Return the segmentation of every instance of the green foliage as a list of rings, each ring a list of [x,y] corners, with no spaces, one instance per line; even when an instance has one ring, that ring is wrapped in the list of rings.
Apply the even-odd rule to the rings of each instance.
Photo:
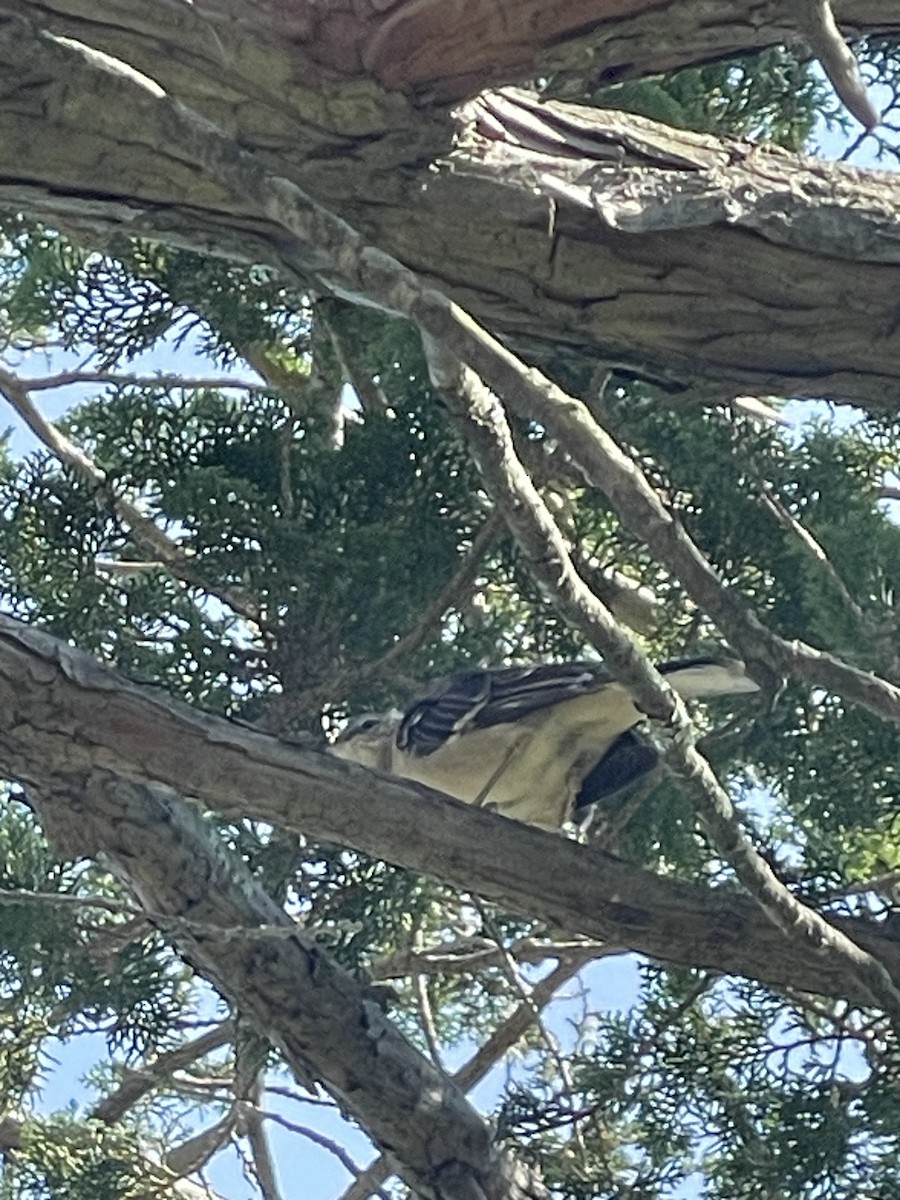
[[[845,1073],[850,1065],[857,1070],[867,1031],[847,1020],[842,1033],[750,985],[726,986],[692,973],[645,970],[641,1005],[629,1014],[593,1014],[582,1029],[568,1090],[533,1074],[506,1097],[499,1124],[503,1137],[520,1138],[526,1130],[550,1182],[562,1197],[618,1197],[624,1183],[638,1196],[660,1196],[705,1179],[703,1195],[716,1200],[761,1200],[773,1196],[846,1198],[895,1195],[900,1187],[900,1165],[897,1118],[900,1114],[900,1075],[889,1057],[875,1064],[869,1088],[848,1081]],[[875,1110],[880,1114],[877,1130],[870,1123]]]
[[[40,452],[0,461],[0,598],[5,609],[200,707],[279,730],[331,730],[346,714],[405,701],[424,679],[469,664],[576,656],[587,649],[535,584],[511,539],[498,532],[442,617],[418,626],[457,571],[490,511],[477,474],[428,380],[414,331],[374,313],[300,295],[269,274],[143,243],[110,245],[104,255],[21,220],[4,221],[0,308],[9,338],[52,337],[113,369],[143,353],[192,343],[219,365],[264,371],[266,386],[254,389],[99,381],[68,414],[63,426],[106,475],[101,488]],[[505,1083],[497,1117],[500,1133],[540,1161],[555,1195],[565,1198],[709,1196],[710,1200],[892,1200],[900,1194],[898,1065],[888,1032],[874,1015],[674,970],[652,969],[630,1012],[599,1012],[590,993],[574,1026],[529,1034]],[[825,419],[788,433],[638,384],[614,380],[604,398],[610,424],[725,579],[774,630],[844,656],[863,669],[896,669],[900,532],[878,496],[884,473],[899,468],[894,425]],[[132,918],[127,899],[99,866],[60,860],[17,794],[0,811],[0,887],[15,895],[0,904],[0,1092],[9,1111],[25,1111],[50,1068],[51,1037],[102,1029],[114,1060],[92,1074],[101,1091],[122,1083],[124,1063],[177,1046],[213,1006],[188,969]],[[793,686],[767,704],[708,704],[698,715],[706,751],[746,812],[758,841],[803,897],[833,912],[895,913],[895,885],[847,895],[848,885],[897,870],[900,740],[884,723],[827,695]],[[223,840],[320,943],[360,978],[425,949],[554,936],[551,931],[364,855],[245,822],[222,827]],[[224,1050],[192,1093],[181,1076],[139,1101],[140,1123],[107,1128],[84,1114],[28,1124],[24,1143],[0,1185],[0,1200],[163,1196],[171,1181],[148,1165],[147,1151],[186,1136],[198,1093],[216,1113],[236,1063]],[[596,89],[590,100],[689,128],[804,145],[831,104],[809,62],[792,50]],[[658,659],[705,650],[715,630],[621,523],[603,496],[563,470],[541,427],[519,423],[517,431],[587,577],[609,566],[656,594],[662,614],[643,642]],[[526,1001],[496,959],[490,965],[387,980],[371,994],[424,1049],[429,1022],[444,1050],[469,1051]],[[597,818],[598,839],[616,854],[669,875],[732,883],[677,784],[658,774],[639,792],[614,798]],[[142,560],[148,553],[114,508],[117,498],[130,498],[189,558],[189,581],[162,567],[125,578],[96,573],[94,559]],[[550,366],[570,390],[585,393],[593,365],[570,359]],[[365,385],[349,412],[340,408],[345,370]],[[418,629],[409,653],[382,658]]]
[[[68,347],[91,348],[99,362],[128,361],[169,335],[176,346],[193,333],[202,352],[222,365],[236,360],[238,344],[245,353],[259,344],[304,348],[309,328],[306,301],[297,291],[277,285],[268,269],[232,267],[223,260],[165,248],[157,244],[123,239],[112,242],[109,254],[97,254],[75,242],[21,217],[7,216],[0,222],[3,250],[0,260],[0,310],[12,335],[50,333]]]
[[[68,427],[104,466],[113,490],[142,497],[145,509],[165,528],[177,530],[178,542],[213,588],[247,588],[280,624],[285,645],[275,647],[274,671],[311,687],[338,663],[361,661],[403,633],[455,568],[458,545],[482,519],[469,494],[470,475],[455,448],[424,428],[417,413],[402,421],[386,414],[349,427],[340,455],[295,431],[283,401],[260,393],[239,406],[229,396],[212,392],[164,394],[125,388],[80,408]],[[0,493],[4,521],[0,537],[8,604],[60,632],[72,613],[66,632],[132,673],[161,681],[224,712],[259,701],[240,675],[244,663],[233,641],[235,622],[228,614],[198,604],[198,596],[162,572],[142,576],[122,590],[93,572],[94,557],[140,557],[118,519],[97,505],[96,490],[38,455]]]
[[[591,97],[591,103],[642,115],[675,127],[720,135],[732,135],[775,142],[795,151],[805,147],[822,112],[831,120],[839,108],[829,100],[829,88],[817,72],[811,59],[790,48],[776,47],[759,54],[681,70],[668,75],[623,82],[599,89]]]
[[[165,1200],[174,1195],[172,1177],[146,1158],[146,1149],[132,1133],[120,1127],[110,1127],[99,1122],[76,1121],[70,1116],[57,1114],[54,1118],[26,1123],[11,1166],[5,1170],[0,1185],[1,1200],[80,1200],[89,1196],[97,1200]]]
[[[155,1046],[183,1007],[187,984],[182,969],[172,969],[171,953],[144,930],[119,945],[117,934],[128,914],[124,897],[111,879],[98,869],[59,860],[48,845],[29,810],[14,800],[5,801],[0,822],[0,886],[8,896],[0,904],[0,970],[3,984],[0,993],[0,1091],[8,1095],[22,1094],[40,1079],[41,1044],[49,1029],[65,1035],[73,1024],[104,1029],[110,1043],[136,1056]],[[90,906],[90,900],[109,901],[109,908]]]

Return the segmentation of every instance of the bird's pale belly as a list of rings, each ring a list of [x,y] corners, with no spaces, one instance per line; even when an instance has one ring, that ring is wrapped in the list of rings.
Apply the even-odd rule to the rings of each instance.
[[[615,738],[636,722],[639,715],[626,697],[622,695],[623,704],[613,707],[610,720],[598,720],[596,697],[585,697],[558,706],[559,712],[549,720],[546,710],[539,714],[539,736],[535,736],[530,717],[518,723],[514,741],[508,724],[468,731],[464,737],[450,741],[433,754],[416,759],[405,756],[391,767],[394,771],[452,795],[465,802],[482,804],[515,819],[556,829],[568,816],[576,791],[586,771],[600,759]],[[584,707],[583,714],[571,710]]]

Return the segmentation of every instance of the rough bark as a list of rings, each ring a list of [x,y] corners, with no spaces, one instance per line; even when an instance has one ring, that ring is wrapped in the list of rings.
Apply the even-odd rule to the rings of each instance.
[[[282,1050],[286,1062],[300,1080],[321,1080],[346,1111],[363,1125],[416,1194],[428,1200],[543,1200],[547,1193],[534,1173],[494,1149],[489,1128],[456,1086],[397,1032],[363,984],[338,965],[265,894],[242,863],[217,841],[200,815],[166,789],[126,782],[103,768],[42,773],[36,767],[29,795],[54,837],[71,852],[102,854],[184,956],[254,1023],[254,1027]],[[253,936],[259,925],[278,929],[284,936]]]
[[[208,0],[201,6],[168,4],[163,15],[114,0],[6,0],[8,10],[28,13],[51,29],[120,56],[151,75],[165,74],[167,88],[174,79],[200,92],[221,91],[221,78],[208,64],[214,50],[225,61],[234,42],[282,47],[304,71],[292,73],[294,83],[302,77],[311,88],[335,92],[344,81],[374,80],[382,90],[409,94],[418,106],[456,101],[490,87],[554,74],[599,83],[669,70],[795,40],[800,36],[797,15],[781,0],[554,0],[336,0],[324,5],[314,0],[266,0],[250,6],[242,0]],[[900,30],[900,18],[891,0],[838,0],[833,6],[838,25],[850,37]],[[256,53],[244,53],[236,64],[241,71],[255,73],[262,64]],[[160,63],[160,47],[173,51]]]
[[[74,773],[106,772],[140,782],[161,781],[229,818],[249,817],[351,847],[495,899],[514,909],[546,920],[569,934],[584,934],[664,961],[742,975],[778,988],[815,992],[866,1004],[868,997],[848,976],[819,955],[786,939],[748,897],[728,887],[711,888],[664,878],[599,851],[459,803],[428,789],[374,774],[324,754],[291,746],[244,726],[194,711],[154,690],[132,684],[55,639],[2,616],[0,620],[0,706],[6,717],[0,736],[0,770],[11,777],[45,787],[49,774],[71,779]],[[883,925],[857,918],[833,922],[862,948],[879,958],[895,981],[900,981],[900,939]],[[75,819],[99,830],[90,796],[73,794],[66,800]]]
[[[371,50],[349,52],[332,27],[348,32],[355,19],[395,31],[415,24],[424,39],[436,10],[429,4],[328,9],[321,25],[312,6],[282,3],[252,8],[219,2],[169,11],[163,28],[142,5],[110,2],[65,6],[20,2],[9,7],[121,59],[158,82],[157,87],[11,16],[0,20],[0,60],[6,81],[0,112],[6,134],[0,156],[0,203],[89,230],[93,238],[116,231],[140,233],[316,276],[315,265],[275,220],[210,176],[174,127],[160,88],[204,117],[271,171],[291,179],[466,307],[495,332],[537,354],[574,348],[677,391],[698,382],[721,395],[749,392],[824,396],[894,410],[900,338],[892,317],[898,274],[893,224],[899,186],[889,177],[809,162],[776,150],[675,132],[636,118],[556,104],[538,106],[524,93],[483,96],[455,114],[400,93]],[[687,32],[702,6],[699,0],[676,5],[577,5],[579,43],[592,38],[598,71],[621,69],[614,45],[647,48],[627,56],[634,73],[654,67],[651,42],[665,61],[689,60]],[[720,5],[705,9],[692,61],[729,49],[766,44],[784,32],[782,5]],[[853,7],[858,29],[900,28],[887,3]],[[538,28],[548,46],[572,14],[554,5]],[[528,73],[500,63],[490,78],[472,81],[458,94]],[[456,8],[443,6],[447,44],[452,47]],[[478,5],[459,5],[473,31],[479,29]],[[574,47],[562,28],[551,52]],[[328,57],[342,45],[343,78]],[[646,32],[630,41],[636,21]]]

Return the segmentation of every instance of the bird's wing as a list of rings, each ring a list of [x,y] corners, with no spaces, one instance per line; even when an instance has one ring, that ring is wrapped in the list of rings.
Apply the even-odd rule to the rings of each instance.
[[[537,664],[532,666],[468,671],[441,681],[425,696],[413,703],[404,716],[397,734],[398,748],[416,756],[426,756],[441,748],[453,736],[467,731],[520,721],[534,712],[606,687],[614,680],[602,663],[584,661],[554,664]]]
[[[425,757],[432,754],[457,735],[470,731],[519,722],[536,712],[585,695],[603,690],[617,681],[601,661],[580,660],[566,663],[543,663],[530,666],[466,671],[438,682],[428,693],[413,703],[404,715],[397,732],[396,745],[399,750],[416,757]],[[743,673],[742,664],[710,658],[693,658],[662,663],[658,668],[663,674],[672,675],[672,685],[687,698],[706,695],[756,689]]]
[[[574,808],[576,812],[608,798],[645,776],[655,769],[659,761],[659,754],[647,740],[632,729],[618,737],[606,753],[586,775],[575,799]]]

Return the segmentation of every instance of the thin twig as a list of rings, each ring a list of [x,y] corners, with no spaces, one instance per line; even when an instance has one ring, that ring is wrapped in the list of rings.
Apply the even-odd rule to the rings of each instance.
[[[562,957],[558,965],[532,988],[528,1001],[521,1004],[485,1042],[472,1058],[453,1075],[454,1083],[467,1092],[483,1079],[504,1054],[516,1044],[530,1028],[534,1018],[534,1009],[543,1010],[561,988],[575,976],[587,963],[607,955],[603,953],[585,951]]]
[[[266,1083],[264,1090],[266,1094],[278,1095],[291,1100],[294,1102],[336,1111],[338,1107],[332,1099],[299,1093],[296,1089],[276,1084]]]
[[[120,901],[97,896],[85,897],[63,893],[44,892],[26,889],[12,889],[0,888],[0,905],[22,904],[39,902],[50,907],[70,907],[94,909],[118,915],[126,915],[133,918],[145,916],[143,910],[128,901]]]
[[[418,973],[413,976],[413,981],[422,1031],[432,1060],[439,1069],[445,1071],[440,1050],[440,1044],[435,1024],[433,1011],[428,993],[427,975]]]
[[[119,387],[129,387],[164,390],[179,389],[186,390],[220,390],[229,389],[252,392],[271,390],[265,382],[236,379],[226,377],[192,378],[171,374],[145,376],[104,371],[71,370],[49,376],[21,379],[21,383],[30,392],[60,388],[76,384],[109,384]]]
[[[352,1176],[359,1178],[364,1171],[337,1142],[332,1139],[309,1127],[298,1124],[278,1113],[260,1109],[260,1116],[266,1120],[276,1123],[284,1128],[301,1136],[331,1153]],[[377,1185],[369,1194],[377,1195],[384,1200],[390,1200],[389,1196]]]
[[[262,1196],[264,1200],[282,1200],[278,1184],[274,1161],[263,1122],[259,1113],[255,1111],[244,1115],[246,1135],[252,1159],[253,1171]]]
[[[375,960],[371,967],[372,978],[380,981],[405,977],[417,973],[426,975],[471,973],[489,967],[501,965],[501,953],[493,940],[481,937],[471,937],[452,942],[443,942],[426,949],[397,951]],[[606,955],[616,952],[616,948],[604,943],[585,938],[562,941],[550,941],[537,938],[519,938],[510,943],[507,951],[517,963],[539,963],[576,954],[591,953]]]
[[[30,398],[28,384],[7,370],[0,369],[0,391],[41,442],[63,463],[97,489],[104,502],[130,529],[137,545],[151,559],[161,561],[171,575],[216,597],[250,622],[259,625],[262,617],[262,606],[246,591],[219,586],[209,580],[199,571],[189,555],[148,517],[127,497],[115,494],[109,485],[106,474],[77,446],[39,413]]]
[[[229,1043],[234,1036],[235,1026],[233,1021],[228,1020],[219,1024],[198,1037],[170,1051],[163,1052],[139,1068],[127,1071],[116,1089],[92,1107],[91,1118],[111,1124],[119,1120],[148,1093],[167,1081],[172,1073],[185,1067]]]
[[[483,924],[489,935],[495,942],[501,956],[501,967],[513,989],[523,1003],[531,1006],[534,1022],[550,1058],[555,1062],[562,1085],[568,1109],[575,1111],[574,1084],[569,1063],[561,1052],[558,1041],[546,1026],[542,1018],[541,1009],[535,1000],[532,989],[525,982],[514,959],[508,950],[500,932],[487,906],[476,896],[471,896],[472,903],[480,915]],[[584,1153],[584,1146],[578,1134],[579,1149]]]
[[[260,1100],[264,1089],[266,1045],[259,1036],[248,1033],[245,1027],[236,1041],[234,1094],[236,1103],[236,1134],[245,1137],[249,1147],[252,1172],[264,1200],[282,1200],[274,1163],[260,1109]]]
[[[880,650],[885,660],[885,675],[896,678],[900,671],[900,666],[889,640],[857,602],[831,562],[825,550],[812,534],[793,515],[757,471],[756,476],[762,502],[778,522],[796,538],[807,553],[815,562],[851,616],[860,632],[869,643]]]
[[[352,387],[358,398],[363,411],[369,413],[384,413],[389,407],[387,399],[382,389],[369,374],[359,369],[354,356],[350,351],[343,336],[332,319],[331,309],[337,306],[339,302],[324,299],[317,304],[316,311],[327,332],[344,378]]]

